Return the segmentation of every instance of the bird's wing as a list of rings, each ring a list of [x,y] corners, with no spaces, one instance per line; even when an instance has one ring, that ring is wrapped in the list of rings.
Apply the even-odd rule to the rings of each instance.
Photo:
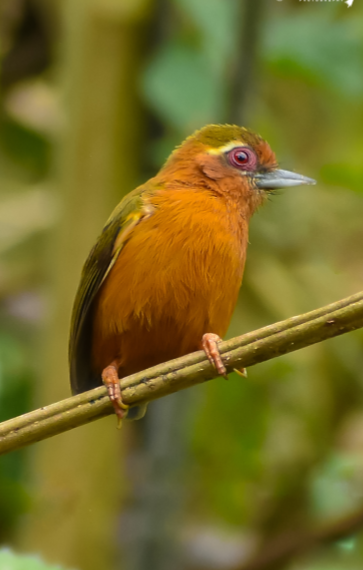
[[[147,200],[148,193],[146,187],[139,187],[124,198],[112,213],[96,243],[89,255],[84,265],[73,308],[69,346],[69,357],[71,385],[73,393],[79,393],[100,385],[101,380],[91,369],[92,314],[91,307],[96,295],[125,244],[131,229],[143,219],[151,214],[151,209]]]

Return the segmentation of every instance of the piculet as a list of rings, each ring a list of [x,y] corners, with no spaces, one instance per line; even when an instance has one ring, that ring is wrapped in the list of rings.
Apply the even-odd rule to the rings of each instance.
[[[279,169],[274,153],[266,141],[246,128],[228,125],[208,125],[191,135],[173,151],[157,175],[125,196],[112,213],[90,254],[84,266],[73,310],[69,350],[71,383],[74,394],[86,391],[104,383],[119,419],[127,415],[132,420],[144,415],[145,408],[128,410],[121,397],[118,379],[202,348],[219,374],[226,375],[226,370],[218,349],[218,344],[228,328],[242,281],[246,257],[249,222],[253,214],[265,201],[269,192],[279,188],[316,183],[311,179],[293,172]]]

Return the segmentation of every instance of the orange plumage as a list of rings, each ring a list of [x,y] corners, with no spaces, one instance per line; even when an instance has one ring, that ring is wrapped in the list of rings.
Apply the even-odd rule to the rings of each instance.
[[[115,210],[86,263],[74,308],[70,349],[72,389],[79,392],[101,383],[101,374],[106,384],[116,382],[108,378],[110,364],[121,377],[199,349],[206,332],[222,337],[227,331],[242,280],[248,240],[248,225],[252,214],[264,200],[267,189],[313,182],[294,173],[278,170],[274,153],[260,137],[240,127],[211,125],[197,132],[174,151],[158,175],[126,197]]]

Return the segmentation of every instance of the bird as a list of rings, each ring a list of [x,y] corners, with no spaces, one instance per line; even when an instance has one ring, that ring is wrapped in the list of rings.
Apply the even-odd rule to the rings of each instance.
[[[226,368],[217,346],[227,331],[242,281],[247,251],[250,218],[274,190],[308,184],[315,184],[315,180],[291,171],[280,169],[274,153],[268,143],[249,129],[235,125],[213,124],[197,130],[172,152],[156,176],[127,194],[115,208],[97,240],[84,265],[72,312],[69,348],[70,377],[73,394],[77,394],[104,384],[118,419],[138,419],[144,415],[147,405],[130,408],[122,401],[119,379],[171,359],[202,349],[219,375],[226,376]]]

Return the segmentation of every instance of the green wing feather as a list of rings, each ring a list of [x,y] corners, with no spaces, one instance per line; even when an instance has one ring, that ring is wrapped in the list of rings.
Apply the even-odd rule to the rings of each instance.
[[[100,287],[123,247],[127,241],[128,230],[138,223],[149,213],[144,198],[146,187],[139,187],[125,197],[112,213],[96,243],[89,255],[83,268],[80,282],[74,303],[71,322],[71,329],[69,347],[69,357],[71,385],[73,393],[79,393],[93,388],[101,384],[101,378],[92,371],[91,360],[92,326],[92,315],[91,306]],[[114,249],[117,238],[117,250]],[[121,239],[124,233],[126,239]]]

